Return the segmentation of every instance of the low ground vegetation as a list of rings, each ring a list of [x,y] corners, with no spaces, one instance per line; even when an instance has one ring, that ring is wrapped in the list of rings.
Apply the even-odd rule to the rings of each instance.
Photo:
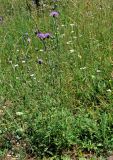
[[[1,83],[1,96],[0,119],[0,156],[3,160],[8,157],[15,157],[20,160],[32,158],[45,159],[62,159],[66,160],[71,159],[78,159],[103,160],[112,155],[113,147],[113,0],[96,0],[92,1],[88,0],[85,1],[81,0],[60,0],[40,1],[38,8],[32,1],[0,0],[0,36],[1,72],[0,71]]]

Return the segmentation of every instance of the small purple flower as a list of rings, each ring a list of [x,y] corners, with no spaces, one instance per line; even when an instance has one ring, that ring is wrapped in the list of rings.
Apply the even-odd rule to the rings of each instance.
[[[51,34],[49,33],[45,33],[45,38],[50,38]]]
[[[50,14],[50,16],[54,17],[58,17],[59,15],[60,14],[56,11],[52,11]]]
[[[36,34],[38,35],[37,36],[41,39],[45,39],[45,34],[40,32]]]
[[[50,38],[51,34],[50,36],[50,33],[44,33],[38,32],[37,35],[39,38],[43,40],[47,38]]]

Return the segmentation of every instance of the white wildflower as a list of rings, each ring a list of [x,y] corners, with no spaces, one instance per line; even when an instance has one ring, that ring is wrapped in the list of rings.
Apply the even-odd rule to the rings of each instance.
[[[81,67],[80,70],[84,70],[88,67]]]
[[[76,50],[72,49],[71,48],[70,53],[72,53]]]
[[[79,54],[78,53],[78,57],[81,59],[83,57]]]
[[[72,33],[74,33],[73,29],[71,32]]]
[[[13,66],[17,67],[20,65],[16,64]]]
[[[16,115],[20,116],[23,115],[23,112],[16,112]]]
[[[107,92],[111,92],[111,89],[108,89]]]
[[[28,36],[27,42],[28,41],[29,44],[31,42],[31,40]]]
[[[69,25],[73,27],[75,25],[76,24],[71,24]]]
[[[10,61],[8,62],[12,64],[12,61]]]
[[[38,51],[42,52],[45,50],[41,49]]]
[[[77,37],[75,36],[72,38],[77,39]]]
[[[34,75],[35,74],[31,74],[30,77],[33,77]]]
[[[69,41],[65,44],[71,44],[72,42],[73,41]]]
[[[22,63],[25,63],[25,60],[23,60]]]
[[[97,73],[100,73],[101,71],[102,70],[97,70]]]
[[[93,75],[91,75],[92,79],[94,79],[96,77]]]

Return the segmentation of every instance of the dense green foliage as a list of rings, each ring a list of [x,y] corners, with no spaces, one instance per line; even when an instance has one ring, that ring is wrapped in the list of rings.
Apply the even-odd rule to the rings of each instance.
[[[74,147],[76,151],[75,157],[82,157],[85,153],[98,156],[102,155],[103,157],[109,155],[113,150],[113,1],[111,0],[85,0],[72,0],[68,1],[64,0],[55,1],[42,1],[38,8],[29,1],[11,0],[0,0],[0,43],[1,65],[0,78],[1,76],[1,96],[0,119],[0,156],[3,157],[7,152],[12,151],[15,156],[17,153],[20,159],[24,159],[26,154],[40,157],[57,155],[61,157],[65,152],[72,151]],[[35,33],[38,29],[42,32],[51,34],[51,37],[43,40],[36,36]],[[55,11],[59,13],[58,17],[49,16],[55,4],[56,7]]]

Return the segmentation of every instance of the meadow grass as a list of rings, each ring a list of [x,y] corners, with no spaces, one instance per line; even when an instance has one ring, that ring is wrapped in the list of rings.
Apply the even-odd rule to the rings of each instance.
[[[43,1],[37,10],[30,0],[26,2],[27,1],[0,0],[0,16],[4,18],[0,20],[0,43],[1,65],[0,78],[1,76],[1,96],[0,119],[0,156],[3,160],[7,154],[18,159],[26,159],[27,156],[44,158],[53,157],[52,159],[82,159],[84,158],[94,160],[98,159],[103,160],[112,153],[113,149],[113,1],[111,0],[81,0]],[[50,33],[50,38],[45,39],[41,39],[34,33],[39,30],[43,33]],[[53,6],[57,6],[55,10],[59,13],[58,17],[54,17],[50,16]]]

